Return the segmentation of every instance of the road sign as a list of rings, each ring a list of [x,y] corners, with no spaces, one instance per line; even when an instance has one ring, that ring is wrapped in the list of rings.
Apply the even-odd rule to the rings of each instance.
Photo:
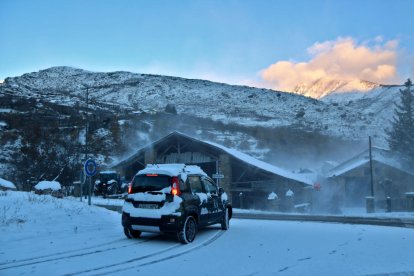
[[[85,162],[84,166],[84,170],[86,175],[90,177],[94,176],[95,175],[97,171],[97,167],[96,163],[93,159],[89,159]]]
[[[224,178],[224,175],[222,174],[212,174],[212,178],[216,179],[220,179]]]

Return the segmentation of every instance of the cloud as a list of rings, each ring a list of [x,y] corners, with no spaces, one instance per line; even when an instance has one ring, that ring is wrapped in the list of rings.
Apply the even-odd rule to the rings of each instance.
[[[369,46],[367,42],[359,44],[352,38],[349,37],[320,43],[316,43],[306,50],[311,57],[309,61],[305,62],[279,61],[271,65],[267,68],[261,71],[260,75],[266,86],[275,89],[287,91],[292,91],[296,85],[301,84],[309,85],[322,78],[326,79],[347,80],[361,79],[382,84],[389,84],[398,81],[397,70],[397,53],[398,41],[394,40],[384,41],[382,37],[376,37],[374,40],[374,45]]]

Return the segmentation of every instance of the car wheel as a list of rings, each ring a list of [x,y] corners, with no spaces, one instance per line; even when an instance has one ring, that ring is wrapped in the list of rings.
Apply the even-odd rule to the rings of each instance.
[[[133,230],[129,228],[125,227],[124,228],[124,232],[125,236],[129,239],[135,238],[139,238],[141,235],[141,231]]]
[[[226,208],[224,214],[224,215],[221,221],[221,226],[222,230],[228,230],[229,228],[229,210],[230,209]]]
[[[197,223],[193,216],[189,216],[187,217],[186,218],[184,224],[182,228],[177,234],[177,236],[180,242],[184,244],[187,244],[193,242],[194,238],[195,238],[197,230]]]
[[[118,186],[115,184],[113,184],[112,187],[111,192],[113,195],[118,194]]]

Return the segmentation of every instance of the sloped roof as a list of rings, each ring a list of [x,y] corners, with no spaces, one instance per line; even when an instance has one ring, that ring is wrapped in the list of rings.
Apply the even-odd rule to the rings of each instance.
[[[372,160],[382,163],[395,168],[410,175],[414,175],[414,172],[411,170],[404,164],[395,156],[388,150],[382,148],[376,147],[372,147]],[[365,164],[369,162],[369,149],[366,150],[351,158],[342,163],[328,171],[326,177],[333,177],[341,175],[347,172]]]
[[[300,174],[294,173],[282,168],[278,167],[257,159],[251,156],[241,152],[234,149],[231,149],[216,143],[208,141],[203,141],[177,131],[174,131],[166,136],[151,143],[137,150],[135,154],[128,158],[114,165],[113,167],[119,167],[129,163],[133,161],[137,157],[141,154],[147,149],[150,148],[164,140],[176,135],[183,137],[188,139],[214,148],[228,154],[234,158],[239,160],[247,164],[268,172],[309,185],[313,185],[316,179],[316,174]]]

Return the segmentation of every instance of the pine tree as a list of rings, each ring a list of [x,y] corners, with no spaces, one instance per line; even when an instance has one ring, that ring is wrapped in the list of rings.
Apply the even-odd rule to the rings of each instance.
[[[387,139],[390,149],[411,163],[414,163],[414,97],[412,89],[412,83],[409,78],[405,84],[405,89],[400,89],[400,103],[395,105],[395,115],[392,122],[392,127],[390,131],[388,131],[388,139]]]

